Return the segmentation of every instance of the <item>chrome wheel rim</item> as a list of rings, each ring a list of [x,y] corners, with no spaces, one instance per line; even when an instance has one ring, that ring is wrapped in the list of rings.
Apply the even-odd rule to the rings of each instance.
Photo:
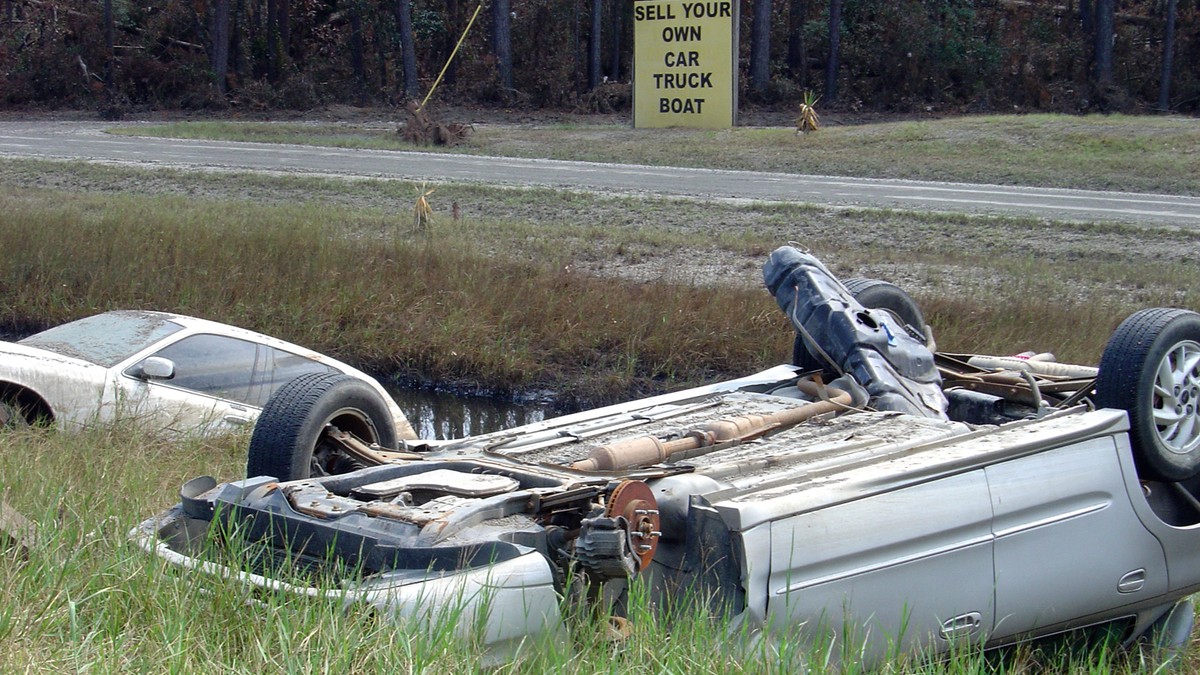
[[[1200,344],[1193,341],[1184,341],[1175,345],[1167,352],[1159,363],[1156,371],[1152,399],[1153,415],[1158,437],[1168,451],[1182,455],[1188,454],[1200,446]]]

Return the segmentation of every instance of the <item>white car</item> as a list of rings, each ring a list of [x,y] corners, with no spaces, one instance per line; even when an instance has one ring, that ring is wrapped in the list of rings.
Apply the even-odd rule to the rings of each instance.
[[[64,324],[14,342],[0,342],[0,427],[46,422],[67,430],[117,422],[133,422],[151,429],[180,433],[217,433],[253,424],[266,401],[282,385],[308,372],[340,374],[371,403],[363,410],[341,411],[327,422],[387,447],[399,440],[416,438],[414,431],[398,406],[375,379],[344,363],[305,348],[255,332],[206,320],[166,312],[112,311]]]

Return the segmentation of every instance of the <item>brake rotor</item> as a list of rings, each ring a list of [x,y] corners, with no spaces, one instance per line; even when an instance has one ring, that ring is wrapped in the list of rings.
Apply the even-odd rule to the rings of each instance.
[[[656,500],[652,491],[645,482],[634,480],[621,481],[608,498],[605,515],[612,518],[620,517],[625,519],[630,549],[640,562],[640,569],[645,569],[653,559],[661,533],[661,522]]]

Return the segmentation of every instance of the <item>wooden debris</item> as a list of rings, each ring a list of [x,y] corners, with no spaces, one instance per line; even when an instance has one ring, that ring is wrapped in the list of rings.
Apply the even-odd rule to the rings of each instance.
[[[15,546],[23,557],[27,555],[30,548],[34,545],[36,537],[36,526],[30,521],[0,500],[0,549],[5,549]]]
[[[436,190],[436,187],[431,188],[427,188],[425,183],[423,182],[418,190],[418,196],[414,208],[414,213],[413,232],[420,232],[426,230],[431,223],[433,218],[433,212],[427,198]]]
[[[472,125],[459,123],[442,123],[432,118],[424,107],[415,101],[411,101],[406,105],[407,114],[407,121],[397,130],[406,141],[420,145],[436,145],[453,146],[458,144],[475,131]]]

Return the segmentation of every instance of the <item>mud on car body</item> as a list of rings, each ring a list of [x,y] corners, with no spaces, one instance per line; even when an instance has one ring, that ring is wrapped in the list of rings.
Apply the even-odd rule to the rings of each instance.
[[[248,479],[219,484],[207,476],[185,484],[180,503],[134,530],[140,545],[179,564],[255,584],[370,605],[395,616],[433,617],[453,604],[461,625],[500,653],[531,637],[563,630],[562,597],[605,598],[602,590],[639,580],[657,604],[684,596],[701,599],[764,640],[803,638],[872,663],[897,649],[940,652],[961,641],[990,647],[1100,623],[1117,623],[1130,640],[1158,632],[1177,645],[1191,633],[1190,594],[1200,588],[1200,427],[1194,401],[1200,378],[1200,316],[1181,310],[1146,310],[1118,327],[1098,368],[1055,363],[1044,354],[1002,359],[936,352],[916,304],[898,289],[861,280],[842,283],[811,255],[786,246],[774,252],[763,269],[766,285],[797,330],[796,361],[748,377],[552,419],[500,432],[448,442],[409,442],[384,450],[320,422],[341,397],[317,375],[284,386],[266,407],[251,443]],[[340,458],[344,473],[309,472],[314,454]],[[214,553],[214,538],[244,546],[236,565]]]

